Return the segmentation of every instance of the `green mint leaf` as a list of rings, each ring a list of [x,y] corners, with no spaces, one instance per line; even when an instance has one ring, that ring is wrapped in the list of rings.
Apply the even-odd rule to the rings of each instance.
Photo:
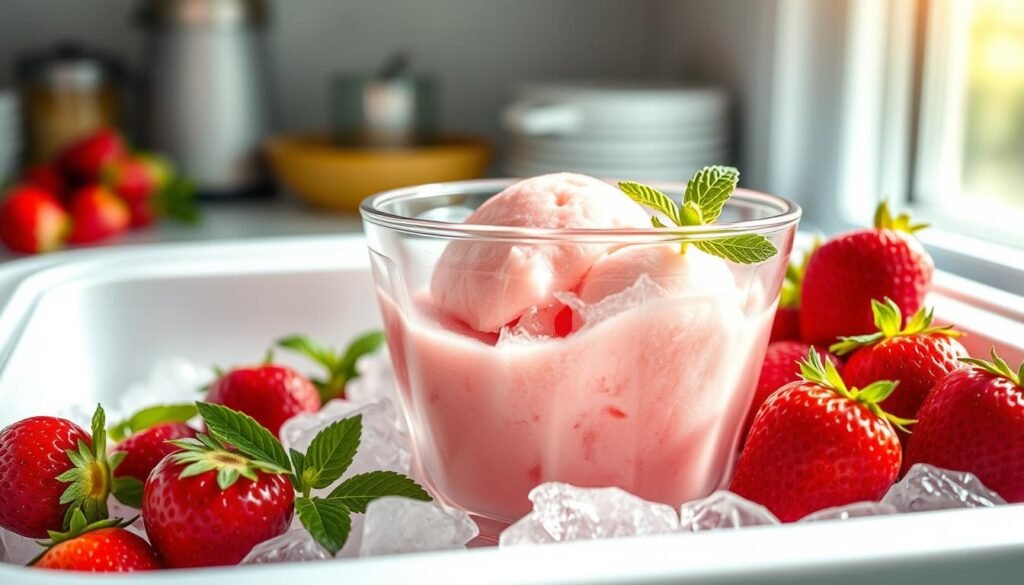
[[[343,548],[351,530],[351,523],[350,512],[342,502],[316,498],[300,497],[295,498],[295,508],[300,521],[316,542],[322,546],[333,556]]]
[[[703,217],[703,223],[713,223],[720,215],[725,202],[730,198],[738,184],[740,174],[737,168],[725,166],[708,166],[696,172],[689,181],[683,199],[684,204],[691,201],[701,210]]]
[[[144,484],[135,478],[127,476],[121,476],[113,478],[112,492],[116,499],[123,504],[136,509],[141,509],[142,503],[143,488]]]
[[[682,208],[681,215],[681,220],[683,225],[692,226],[705,224],[705,222],[703,214],[700,208],[693,201],[686,201]]]
[[[619,189],[634,201],[640,204],[653,209],[663,214],[671,221],[678,225],[681,225],[681,218],[679,209],[676,203],[670,199],[667,195],[656,189],[642,184],[630,181],[618,182]]]
[[[778,252],[775,246],[765,236],[758,234],[744,234],[735,236],[693,242],[694,246],[706,253],[740,264],[753,264],[765,261],[775,256]]]
[[[385,334],[381,331],[377,330],[365,333],[359,336],[351,342],[341,360],[339,368],[340,373],[347,381],[358,377],[358,373],[355,367],[357,362],[360,357],[374,352],[381,348],[385,341]]]
[[[656,216],[651,216],[651,222],[653,227],[658,228],[664,228],[666,227],[662,221]]]
[[[333,423],[319,432],[312,440],[304,458],[304,470],[315,470],[311,486],[302,485],[302,488],[322,489],[327,487],[341,476],[350,465],[359,447],[362,428],[362,416],[359,415]],[[296,472],[300,478],[304,475]]]
[[[248,415],[217,404],[197,402],[196,406],[206,425],[210,434],[222,441],[232,445],[246,455],[260,461],[271,463],[286,470],[291,468],[290,461],[281,443],[265,428]]]
[[[424,501],[431,501],[429,494],[417,483],[412,479],[404,475],[390,471],[374,471],[353,476],[335,488],[328,496],[329,500],[342,502],[349,510],[359,513],[364,513],[368,504],[375,499],[386,496],[399,496]]]
[[[198,411],[195,405],[191,403],[179,404],[157,405],[140,410],[127,419],[120,421],[109,428],[108,433],[111,439],[119,442],[127,436],[163,423],[184,423],[196,416]]]

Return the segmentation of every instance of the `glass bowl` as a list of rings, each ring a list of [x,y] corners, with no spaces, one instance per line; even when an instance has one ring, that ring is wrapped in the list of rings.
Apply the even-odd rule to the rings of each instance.
[[[414,442],[417,471],[440,499],[477,517],[484,528],[510,523],[529,511],[528,491],[542,482],[559,481],[583,487],[616,486],[647,499],[673,505],[704,496],[728,482],[752,399],[801,209],[787,199],[738,188],[714,225],[664,228],[596,229],[550,229],[461,224],[477,206],[515,181],[501,179],[432,184],[389,191],[364,200],[361,210],[379,302],[404,411]],[[759,264],[737,264],[704,254],[684,243],[752,233],[762,234],[776,246],[779,254]],[[441,283],[488,282],[453,315],[434,300],[451,292],[431,284],[436,272],[445,272]],[[545,271],[522,270],[522,265],[548,267],[580,254],[597,260],[586,274],[552,280]],[[483,271],[466,258],[501,257],[520,266],[513,277],[500,271]],[[509,304],[538,289],[558,291],[551,306],[513,307]],[[516,316],[500,327],[479,325],[511,308]],[[655,183],[677,201],[686,184]]]

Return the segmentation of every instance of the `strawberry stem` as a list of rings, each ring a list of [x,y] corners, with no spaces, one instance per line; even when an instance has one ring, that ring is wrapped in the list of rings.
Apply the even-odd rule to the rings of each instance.
[[[966,357],[959,358],[960,361],[974,366],[994,375],[1007,379],[1017,386],[1024,388],[1024,360],[1020,365],[1017,371],[1012,370],[1008,364],[997,353],[994,346],[990,350],[991,361],[984,360]]]
[[[910,215],[905,212],[894,217],[891,212],[887,199],[883,199],[876,209],[874,216],[874,227],[879,230],[892,230],[912,234],[929,227],[929,224],[923,223],[913,224]]]

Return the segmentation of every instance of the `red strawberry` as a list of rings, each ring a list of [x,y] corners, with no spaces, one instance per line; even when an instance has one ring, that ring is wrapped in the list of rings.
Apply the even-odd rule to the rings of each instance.
[[[63,533],[52,533],[48,548],[32,565],[37,568],[93,572],[129,572],[161,569],[162,565],[151,546],[142,538],[124,528],[118,519],[99,521],[89,525],[80,511],[76,511],[71,519],[70,531]]]
[[[833,363],[841,375],[842,363],[839,358],[828,352],[799,341],[777,341],[769,344],[766,351],[754,397],[744,427],[744,436],[746,435],[760,406],[767,400],[769,396],[784,385],[801,380],[801,372],[800,361],[807,356],[812,347],[822,359],[827,359]]]
[[[289,367],[267,363],[258,366],[237,368],[222,375],[212,385],[206,397],[207,402],[220,404],[249,415],[277,437],[282,424],[291,417],[303,413],[317,412],[322,405],[318,390],[305,376]]]
[[[141,482],[145,482],[150,473],[163,458],[168,454],[180,451],[180,448],[167,441],[195,437],[196,431],[184,423],[176,422],[168,422],[156,425],[138,432],[117,444],[113,451],[125,453],[125,457],[115,472],[115,476],[128,476],[133,477]]]
[[[823,362],[816,352],[811,351],[800,367],[805,381],[790,383],[771,395],[757,413],[745,446],[738,461],[730,490],[767,507],[782,521],[789,522],[821,509],[861,501],[879,499],[892,484],[899,473],[901,461],[901,446],[892,424],[902,425],[909,422],[884,413],[878,404],[892,392],[897,384],[881,380],[861,390],[847,387],[832,362]]]
[[[125,497],[122,491],[131,487],[125,482],[115,482],[111,474],[120,461],[120,457],[106,457],[105,413],[98,405],[92,421],[92,436],[70,421],[53,417],[32,417],[15,423],[0,431],[0,484],[3,488],[3,496],[0,500],[0,526],[27,537],[40,538],[65,526],[76,509],[82,511],[87,521],[92,522],[107,518],[107,496],[113,491],[120,499]]]
[[[124,201],[100,185],[90,185],[79,189],[74,193],[70,207],[72,218],[72,228],[68,241],[75,244],[82,244],[96,242],[121,233],[128,228],[130,220],[130,212]]]
[[[905,315],[911,315],[921,308],[934,271],[932,259],[912,234],[926,226],[912,225],[906,213],[893,219],[886,203],[878,207],[874,228],[859,230],[840,235],[828,241],[812,255],[804,279],[801,295],[801,337],[809,343],[832,343],[837,337],[870,334],[874,329],[870,303],[872,299],[891,298]]]
[[[29,253],[47,252],[59,249],[63,244],[69,228],[69,217],[59,202],[51,193],[35,186],[22,185],[13,187],[0,205],[0,238],[8,248],[16,252]]]
[[[147,534],[167,567],[186,567],[232,565],[239,563],[256,544],[284,533],[292,521],[295,492],[286,475],[269,471],[270,467],[224,448],[205,435],[199,435],[197,439],[180,440],[176,443],[186,450],[165,457],[151,473],[145,485],[142,510]]]
[[[23,174],[22,179],[23,182],[40,188],[50,193],[59,199],[64,192],[67,185],[65,181],[54,164],[48,163],[36,165],[27,169]]]
[[[992,349],[992,362],[969,358],[961,359],[971,366],[955,370],[942,379],[928,395],[918,413],[919,420],[909,440],[905,469],[916,463],[926,463],[942,468],[973,473],[987,486],[1011,503],[1024,502],[1024,362],[1015,373]]]
[[[104,166],[124,157],[127,151],[125,144],[119,133],[112,129],[106,128],[97,131],[77,141],[63,151],[58,159],[58,165],[64,172],[78,180],[90,182],[99,180]]]
[[[107,164],[102,171],[102,183],[127,201],[147,200],[159,190],[158,179],[155,175],[152,167],[138,158],[129,155]]]
[[[838,355],[850,355],[843,373],[848,384],[861,387],[880,379],[892,379],[900,384],[886,402],[886,410],[896,416],[909,419],[916,418],[919,408],[935,384],[950,372],[964,366],[958,358],[968,356],[965,349],[955,338],[960,334],[949,327],[932,327],[933,311],[920,310],[902,327],[903,320],[898,306],[890,299],[886,299],[884,304],[873,300],[872,306],[877,332],[869,335],[848,337],[830,347]],[[901,433],[901,439],[905,442],[907,435]]]
[[[806,269],[812,255],[821,245],[820,237],[815,237],[812,245],[799,262],[794,260],[789,263],[781,289],[779,304],[774,318],[770,336],[770,341],[800,340],[799,310],[801,289]],[[806,351],[801,356],[806,355]]]

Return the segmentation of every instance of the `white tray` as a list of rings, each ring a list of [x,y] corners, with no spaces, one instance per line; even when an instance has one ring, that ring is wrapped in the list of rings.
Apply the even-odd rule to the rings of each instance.
[[[199,362],[228,364],[255,360],[274,337],[303,331],[340,345],[355,333],[379,324],[362,238],[325,236],[208,244],[180,244],[77,252],[5,264],[0,270],[0,427],[30,415],[53,413],[62,403],[110,402],[132,382],[143,378],[156,361],[178,356]],[[908,584],[1018,583],[1024,570],[1024,505],[999,508],[871,518],[844,523],[826,523],[535,547],[431,553],[323,563],[165,572],[123,578],[78,576],[0,565],[0,584],[53,584],[75,582],[157,583],[279,585],[286,578],[295,583],[513,583],[538,584],[627,583],[833,583],[898,582]],[[976,353],[994,343],[1013,364],[1024,356],[1024,304],[1020,298],[940,274],[933,299],[939,315],[971,333],[965,340]]]

